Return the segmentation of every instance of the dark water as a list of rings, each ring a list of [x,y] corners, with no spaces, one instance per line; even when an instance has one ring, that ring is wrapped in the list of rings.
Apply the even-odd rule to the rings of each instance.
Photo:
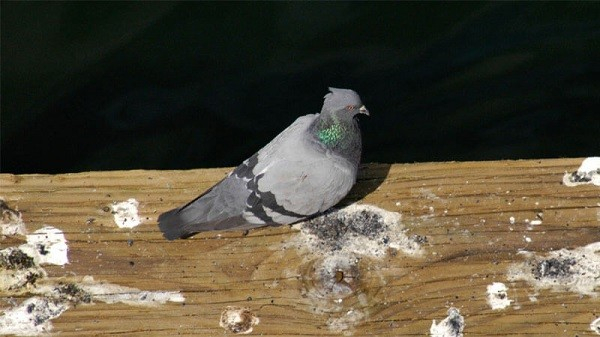
[[[371,112],[371,117],[362,119],[365,162],[397,162],[590,156],[600,154],[600,2],[385,3],[333,2],[324,3],[286,2],[250,3],[147,3],[129,2],[89,3],[3,2],[1,10],[1,172],[48,173],[137,168],[154,169],[234,166],[260,148],[298,116],[319,111],[328,86],[356,89]]]

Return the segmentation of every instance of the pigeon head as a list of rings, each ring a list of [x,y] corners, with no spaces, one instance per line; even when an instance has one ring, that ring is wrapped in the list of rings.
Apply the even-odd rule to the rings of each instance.
[[[324,104],[322,109],[322,113],[330,113],[338,115],[342,117],[346,116],[353,117],[359,114],[369,115],[368,111],[362,103],[360,98],[355,91],[348,89],[330,88],[330,92],[324,98]]]
[[[368,111],[362,103],[360,98],[357,93],[352,90],[347,89],[329,88],[330,92],[324,98],[324,103],[321,112],[311,125],[310,130],[316,140],[322,144],[327,148],[343,156],[356,160],[360,157],[361,145],[361,137],[357,115],[362,114],[370,115]]]

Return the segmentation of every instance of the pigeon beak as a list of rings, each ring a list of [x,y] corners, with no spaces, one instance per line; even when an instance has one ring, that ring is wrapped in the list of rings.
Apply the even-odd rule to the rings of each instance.
[[[359,108],[359,112],[368,116],[370,116],[369,112],[365,106],[364,105]]]

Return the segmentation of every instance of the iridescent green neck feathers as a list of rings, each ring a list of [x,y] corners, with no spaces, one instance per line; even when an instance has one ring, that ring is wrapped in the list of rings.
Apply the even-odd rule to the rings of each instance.
[[[317,131],[316,136],[324,145],[329,146],[334,146],[338,144],[342,139],[348,130],[340,124],[334,123],[328,126],[325,126]]]
[[[315,139],[326,147],[337,152],[343,152],[350,151],[358,145],[360,148],[360,131],[358,130],[358,126],[355,119],[348,115],[339,115],[335,113],[323,112],[315,121],[311,129]]]

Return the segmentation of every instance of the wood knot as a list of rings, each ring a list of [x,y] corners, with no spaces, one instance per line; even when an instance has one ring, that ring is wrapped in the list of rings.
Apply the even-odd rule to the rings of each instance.
[[[220,326],[225,329],[233,333],[238,334],[248,334],[252,332],[254,326],[258,324],[260,320],[251,312],[249,308],[245,308],[233,306],[228,306],[221,314],[220,322]]]
[[[307,292],[314,293],[321,298],[341,299],[351,295],[359,288],[360,276],[358,264],[358,260],[356,257],[338,256],[330,256],[322,259],[312,261],[307,267],[306,272],[303,273],[303,282]]]

